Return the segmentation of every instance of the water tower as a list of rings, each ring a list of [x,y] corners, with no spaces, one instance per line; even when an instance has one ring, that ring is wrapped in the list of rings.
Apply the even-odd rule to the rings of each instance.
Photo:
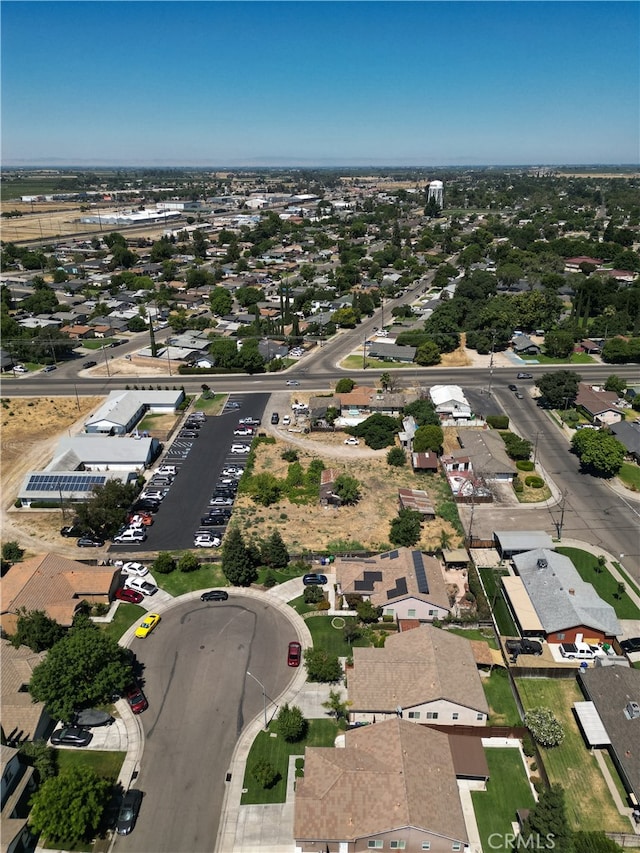
[[[443,208],[443,191],[444,189],[443,182],[439,180],[430,181],[428,192],[428,200],[429,202],[432,198],[441,209]]]

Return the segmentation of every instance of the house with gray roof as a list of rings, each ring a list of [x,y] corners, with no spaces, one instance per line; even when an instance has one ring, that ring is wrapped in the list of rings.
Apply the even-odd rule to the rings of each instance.
[[[515,464],[507,455],[504,442],[498,432],[493,430],[459,429],[458,434],[458,440],[465,455],[469,457],[474,473],[487,481],[511,482],[518,471]],[[456,456],[458,452],[453,452],[452,457]]]
[[[433,853],[468,852],[468,841],[451,744],[446,734],[396,718],[345,732],[343,748],[309,747],[305,748],[305,776],[296,780],[293,834],[297,853],[355,853],[369,849],[429,850]]]
[[[612,606],[599,597],[592,584],[583,581],[570,558],[547,548],[540,548],[513,556],[513,564],[517,575],[503,578],[503,586],[522,634],[532,636],[543,636],[551,643],[576,642],[611,642],[623,632]]]
[[[626,455],[640,464],[640,420],[634,421],[623,421],[609,425],[609,429],[613,434],[625,447]]]
[[[353,648],[353,668],[348,671],[348,697],[351,704],[350,722],[371,723],[398,716],[415,723],[485,726],[488,719],[489,709],[471,645],[467,639],[441,629],[425,625],[417,628],[388,636],[383,648]]]
[[[550,535],[544,531],[530,530],[510,530],[506,531],[494,531],[493,537],[495,542],[496,548],[503,559],[512,557],[517,554],[542,548],[553,549],[553,541]]]
[[[371,358],[389,362],[410,363],[414,361],[415,355],[417,348],[412,346],[406,346],[389,343],[378,344],[376,341],[368,350],[367,356]]]
[[[85,433],[103,433],[113,435],[124,435],[132,430],[147,411],[158,412],[174,412],[184,399],[184,391],[180,390],[167,391],[141,390],[139,391],[112,391],[102,406],[85,421]]]
[[[621,666],[598,666],[578,672],[578,682],[588,702],[574,704],[588,746],[607,748],[627,793],[633,796],[637,805],[640,801],[640,670]],[[597,728],[589,724],[591,716],[595,711]],[[579,705],[591,705],[590,709],[580,709]],[[592,711],[589,716],[583,711]]]

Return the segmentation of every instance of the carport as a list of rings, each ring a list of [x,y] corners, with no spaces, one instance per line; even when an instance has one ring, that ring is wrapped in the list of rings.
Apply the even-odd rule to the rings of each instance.
[[[590,701],[580,701],[573,704],[574,711],[584,738],[589,748],[601,748],[611,745],[611,741],[594,703]]]

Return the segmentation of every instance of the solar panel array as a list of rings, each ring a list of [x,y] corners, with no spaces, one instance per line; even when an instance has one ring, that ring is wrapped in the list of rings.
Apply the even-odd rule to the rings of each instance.
[[[417,551],[413,551],[412,556],[416,577],[418,589],[421,593],[429,593],[429,588],[421,552]]]
[[[25,491],[52,492],[85,492],[90,491],[93,486],[98,485],[104,485],[107,478],[104,474],[72,474],[61,475],[51,474],[35,474],[30,477]]]
[[[373,591],[375,582],[380,582],[382,579],[382,572],[378,571],[364,571],[362,580],[356,580],[354,583],[354,589],[361,591]]]
[[[396,597],[407,594],[408,592],[407,582],[405,577],[397,579],[395,587],[387,591],[387,599],[391,600]]]

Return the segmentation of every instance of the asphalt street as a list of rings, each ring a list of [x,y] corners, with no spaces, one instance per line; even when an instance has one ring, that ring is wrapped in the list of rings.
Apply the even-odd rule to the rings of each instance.
[[[144,762],[134,785],[145,793],[135,833],[116,839],[115,850],[137,853],[198,853],[211,850],[217,834],[225,787],[235,744],[245,725],[266,708],[269,719],[278,711],[273,698],[279,696],[297,672],[287,666],[287,645],[298,636],[292,622],[266,601],[232,594],[227,602],[203,603],[195,600],[166,611],[158,628],[145,640],[133,640],[132,648],[144,667],[144,687],[150,706],[141,717],[145,737]],[[245,673],[249,671],[265,686],[264,697],[262,687]]]

